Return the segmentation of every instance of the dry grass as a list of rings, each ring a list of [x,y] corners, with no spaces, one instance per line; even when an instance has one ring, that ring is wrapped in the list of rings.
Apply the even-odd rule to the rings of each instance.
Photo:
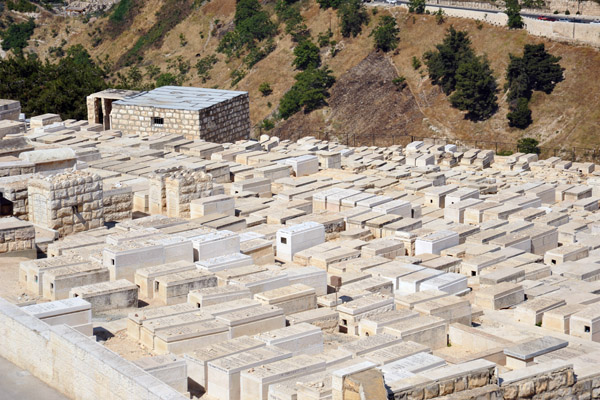
[[[595,131],[600,121],[599,93],[600,83],[595,77],[600,63],[600,54],[596,49],[555,42],[527,35],[526,31],[514,31],[485,24],[483,29],[478,29],[475,21],[448,17],[445,24],[437,25],[433,16],[409,14],[399,8],[379,7],[379,13],[371,18],[369,26],[357,38],[342,38],[339,34],[339,23],[333,10],[321,10],[313,0],[303,0],[303,12],[313,37],[331,27],[342,49],[333,59],[325,49],[321,56],[338,78],[357,65],[372,51],[372,39],[368,36],[380,16],[388,13],[396,17],[401,31],[401,42],[398,50],[390,57],[399,75],[404,75],[419,110],[426,118],[420,123],[416,123],[405,133],[424,136],[441,135],[465,139],[513,141],[522,135],[540,138],[542,142],[551,145],[594,146],[600,143]],[[525,131],[509,129],[506,118],[507,108],[503,92],[499,93],[500,111],[488,121],[475,123],[464,120],[461,112],[450,107],[446,97],[430,84],[423,66],[418,72],[413,69],[411,61],[413,56],[420,58],[424,52],[440,42],[450,24],[469,32],[476,52],[487,55],[502,88],[509,53],[520,54],[525,43],[545,43],[550,52],[562,58],[561,64],[565,67],[565,81],[559,84],[551,95],[535,92],[531,104],[535,123]],[[166,70],[167,60],[180,56],[194,66],[199,57],[215,54],[219,39],[211,34],[218,19],[221,26],[216,35],[221,35],[231,25],[235,8],[235,0],[211,0],[177,25],[165,38],[160,48],[152,48],[145,53],[142,65],[156,65]],[[156,21],[155,13],[161,6],[163,0],[147,0],[129,29],[114,40],[105,40],[96,48],[91,48],[91,39],[86,32],[106,26],[106,18],[85,24],[80,20],[53,18],[45,18],[35,37],[43,41],[38,47],[31,47],[45,57],[50,46],[58,46],[63,39],[70,44],[82,43],[96,57],[114,62],[134,44],[138,37]],[[293,76],[297,73],[291,66],[294,44],[289,36],[281,33],[276,39],[277,47],[267,58],[257,63],[235,87],[250,93],[252,123],[257,124],[274,112],[281,97],[293,83]],[[241,60],[233,60],[226,64],[225,55],[218,54],[219,61],[210,73],[211,77],[205,84],[197,77],[195,69],[191,69],[186,85],[231,89],[231,72],[241,66]],[[307,122],[326,121],[329,110],[317,110],[314,116],[303,116]],[[261,82],[269,82],[274,92],[265,98],[257,91]],[[183,32],[189,44],[181,47],[179,36]],[[60,34],[54,38],[50,35],[52,28]],[[334,130],[343,130],[345,126],[336,126]],[[65,25],[69,25],[70,34],[66,33]]]

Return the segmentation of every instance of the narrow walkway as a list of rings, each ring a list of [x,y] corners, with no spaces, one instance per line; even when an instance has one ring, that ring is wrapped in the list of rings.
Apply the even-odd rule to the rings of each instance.
[[[66,400],[69,399],[33,376],[27,371],[22,370],[4,358],[0,357],[0,400],[35,400],[39,399],[50,400]]]

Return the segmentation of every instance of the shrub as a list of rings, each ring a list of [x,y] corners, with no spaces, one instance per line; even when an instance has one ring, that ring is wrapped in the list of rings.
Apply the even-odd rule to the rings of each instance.
[[[312,68],[297,74],[295,78],[296,82],[282,98],[279,107],[279,113],[282,118],[286,119],[288,118],[303,108],[305,112],[309,112],[326,104],[326,100],[329,96],[328,89],[335,83],[335,79],[332,75],[332,71],[326,66],[319,69]]]
[[[409,8],[409,12],[418,14],[422,14],[425,12],[426,4],[425,0],[409,0],[409,5],[408,3]]]
[[[211,78],[209,73],[212,69],[214,64],[218,61],[216,55],[210,55],[199,59],[195,66],[197,70],[198,75],[202,80],[203,84],[204,83]]]
[[[539,141],[533,138],[529,138],[525,137],[527,138],[522,138],[518,140],[517,144],[517,148],[519,152],[527,154],[533,153],[534,154],[540,154]]]
[[[293,53],[294,53],[295,58],[292,64],[298,69],[303,70],[310,68],[317,68],[321,65],[320,51],[318,47],[310,40],[304,40],[296,46]]]
[[[177,86],[179,85],[179,81],[176,75],[175,75],[171,73],[161,73],[157,78],[155,84],[156,87],[169,86]]]
[[[532,113],[528,106],[529,102],[527,98],[519,98],[514,106],[510,107],[511,111],[507,115],[509,122],[509,126],[514,127],[521,129],[527,128],[532,122]]]
[[[264,82],[260,84],[258,89],[260,93],[264,96],[267,96],[271,94],[272,93],[272,89],[269,83],[268,82]]]
[[[421,61],[415,56],[413,56],[412,59],[412,66],[414,70],[418,70],[422,65]]]

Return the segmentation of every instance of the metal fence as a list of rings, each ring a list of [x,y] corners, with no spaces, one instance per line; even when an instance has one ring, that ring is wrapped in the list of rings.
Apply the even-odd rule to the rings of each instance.
[[[476,148],[489,150],[493,150],[500,155],[518,152],[517,142],[507,142],[483,140],[460,140],[455,138],[437,137],[426,137],[413,135],[397,134],[389,134],[365,133],[355,134],[351,133],[339,134],[331,134],[327,132],[320,132],[313,135],[320,140],[333,140],[351,147],[369,146],[386,147],[394,145],[406,146],[409,142],[418,141],[439,145],[454,144],[460,149],[464,150],[468,148]],[[540,145],[540,158],[559,157],[564,160],[600,163],[600,147],[594,148],[571,146],[556,147]],[[279,138],[282,139],[296,140],[300,138],[293,134],[289,134]]]

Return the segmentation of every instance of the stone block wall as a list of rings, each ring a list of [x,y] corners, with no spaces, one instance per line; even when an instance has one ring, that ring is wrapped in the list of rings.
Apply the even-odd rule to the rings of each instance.
[[[142,106],[113,104],[111,115],[111,128],[121,131],[125,134],[134,134],[151,135],[161,133],[181,134],[187,139],[191,140],[200,139],[216,143],[231,142],[242,139],[248,139],[250,134],[249,98],[247,92],[232,99],[224,101],[202,110],[181,110]],[[154,116],[163,118],[164,123],[160,126],[153,123]]]
[[[5,177],[6,178],[0,178],[0,193],[2,197],[12,203],[12,215],[22,220],[28,220],[28,191],[27,184],[32,175],[27,173],[26,175]]]
[[[60,392],[69,398],[85,400],[103,399],[108,400],[183,400],[186,398],[173,388],[79,332],[66,325],[51,326],[28,314],[16,306],[0,298],[0,355]]]
[[[0,219],[0,254],[20,251],[35,250],[35,229],[33,225],[19,220],[13,217]]]
[[[173,168],[157,170],[156,173],[149,175],[148,210],[151,215],[166,215],[167,208],[165,180],[167,175],[180,169],[179,167]]]
[[[11,100],[0,100],[0,120],[18,120],[21,112],[21,107],[19,101]]]
[[[70,234],[100,227],[104,225],[104,211],[102,178],[98,175],[80,171],[76,171],[51,176],[31,178],[28,185],[28,196],[29,220],[35,224],[58,231],[59,235],[63,237]]]
[[[29,174],[33,174],[35,171],[35,164],[31,163],[23,162],[7,162],[5,163],[0,163],[0,178],[11,176],[15,176]]]
[[[114,222],[126,220],[130,220],[132,217],[133,203],[133,193],[131,187],[124,187],[120,188],[116,188],[108,190],[104,190],[103,194],[104,220],[106,222]]]
[[[183,170],[169,174],[165,178],[165,186],[167,209],[167,216],[171,217],[190,218],[190,204],[192,200],[213,195],[213,180],[211,175],[201,171]]]

